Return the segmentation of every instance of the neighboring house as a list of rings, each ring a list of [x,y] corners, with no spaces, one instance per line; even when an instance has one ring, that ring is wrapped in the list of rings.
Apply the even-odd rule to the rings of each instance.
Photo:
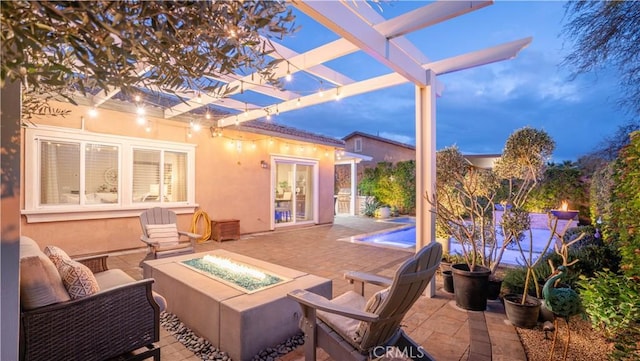
[[[374,167],[380,162],[386,162],[395,163],[400,161],[415,160],[415,146],[399,142],[389,139],[364,133],[363,132],[355,131],[342,138],[345,143],[345,150],[348,152],[366,155],[373,159],[360,162],[359,167],[363,168]]]
[[[385,162],[396,163],[402,161],[415,160],[416,156],[416,148],[412,145],[377,136],[355,131],[342,138],[345,142],[345,151],[370,156],[372,160],[359,162],[360,167],[374,167],[380,162]],[[464,154],[465,159],[472,165],[482,168],[492,168],[494,163],[501,155],[499,154]]]
[[[36,117],[32,119],[34,126],[23,128],[22,219],[22,234],[38,241],[41,246],[56,245],[75,255],[141,248],[139,214],[145,209],[156,206],[170,208],[178,213],[178,229],[189,230],[195,210],[204,210],[212,220],[239,219],[241,233],[261,232],[291,225],[321,224],[334,222],[334,154],[345,144],[340,140],[270,123],[252,121],[221,129],[213,127],[196,132],[189,122],[163,119],[151,109],[147,110],[145,125],[138,124],[136,113],[125,107],[102,106],[96,118],[87,116],[90,107],[55,102],[56,107],[70,110],[70,115],[63,117]],[[289,199],[282,199],[285,192]]]

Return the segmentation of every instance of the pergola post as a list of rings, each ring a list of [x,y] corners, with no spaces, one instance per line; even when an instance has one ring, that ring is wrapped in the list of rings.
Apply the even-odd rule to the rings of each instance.
[[[350,215],[356,215],[356,208],[357,186],[358,182],[357,177],[357,163],[355,159],[353,159],[350,164],[351,176],[351,186],[350,209]]]
[[[428,244],[435,241],[435,224],[436,216],[433,208],[426,197],[432,197],[435,190],[436,166],[436,74],[432,71],[427,69],[427,86],[416,86],[415,96],[416,122],[416,252]],[[434,297],[436,292],[435,282],[432,281],[426,291],[427,297]]]

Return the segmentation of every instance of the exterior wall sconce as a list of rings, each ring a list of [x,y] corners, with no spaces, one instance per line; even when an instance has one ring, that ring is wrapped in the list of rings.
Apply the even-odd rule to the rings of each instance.
[[[261,168],[266,169],[270,168],[269,167],[268,163],[266,161],[262,160],[261,159],[260,164]]]
[[[216,137],[221,137],[222,135],[222,128],[218,127],[212,127],[214,126],[210,127],[211,136],[215,138]]]

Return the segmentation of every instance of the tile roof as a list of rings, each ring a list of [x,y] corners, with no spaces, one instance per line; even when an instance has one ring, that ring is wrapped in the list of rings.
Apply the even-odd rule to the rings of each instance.
[[[252,120],[240,124],[240,125],[227,127],[230,129],[234,129],[253,133],[280,137],[289,139],[309,142],[341,148],[344,148],[345,142],[342,140],[302,130],[260,120]]]
[[[390,139],[372,135],[363,132],[357,131],[355,131],[343,137],[342,139],[346,141],[347,140],[353,137],[358,136],[364,137],[391,144],[413,150],[415,150],[415,146],[408,144],[395,141]]]

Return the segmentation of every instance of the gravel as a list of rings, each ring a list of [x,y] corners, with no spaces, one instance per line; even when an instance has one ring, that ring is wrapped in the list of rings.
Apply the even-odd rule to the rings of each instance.
[[[160,324],[190,351],[203,360],[218,361],[231,361],[230,356],[225,352],[215,347],[205,339],[197,335],[179,320],[178,317],[170,313],[162,312],[160,315]],[[282,343],[266,349],[254,356],[253,361],[271,361],[292,351],[296,348],[304,343],[304,335],[300,332]]]
[[[606,341],[600,332],[593,329],[588,321],[583,319],[579,316],[573,316],[570,321],[571,337],[566,361],[603,361],[608,359],[607,356],[612,349],[612,344]],[[533,329],[526,329],[516,328],[523,345],[529,361],[544,361],[548,360],[553,338],[553,332],[548,332],[548,339],[545,339],[545,334],[541,325]],[[555,347],[553,360],[563,360],[563,353],[567,337],[567,328],[564,319],[558,319],[558,335]]]

